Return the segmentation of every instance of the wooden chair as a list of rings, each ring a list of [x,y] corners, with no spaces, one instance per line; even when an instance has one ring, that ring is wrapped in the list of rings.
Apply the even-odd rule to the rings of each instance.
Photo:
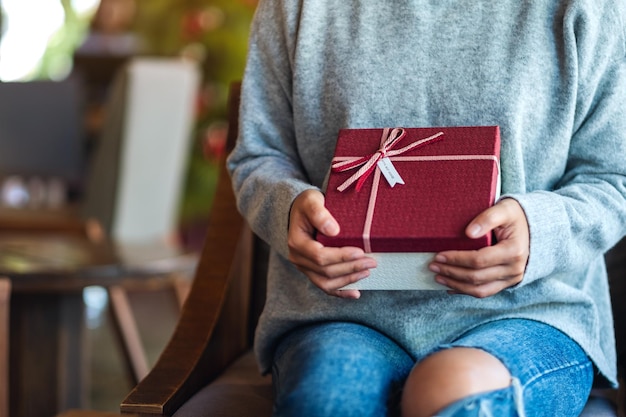
[[[0,277],[0,417],[9,417],[9,336],[9,326],[10,296],[11,282],[8,278]]]
[[[9,261],[13,251],[18,268],[12,270],[10,261],[3,265],[7,277],[0,280],[0,416],[39,416],[82,404],[86,391],[83,379],[85,358],[82,348],[84,334],[82,289],[83,285],[81,278],[71,276],[72,267],[85,261],[81,254],[94,255],[94,262],[112,255],[103,239],[102,231],[97,222],[85,221],[55,211],[43,212],[37,215],[18,210],[3,210],[0,216],[0,235],[3,239],[2,252],[8,252]],[[33,276],[18,274],[31,255],[38,263]],[[50,250],[61,258],[67,256],[70,260],[55,259],[45,250]],[[68,272],[67,280],[62,277],[66,267]],[[96,254],[96,246],[104,252]],[[40,268],[52,268],[47,272]],[[90,249],[93,242],[94,252]],[[31,400],[36,395],[37,401]]]
[[[220,176],[212,208],[204,246],[189,296],[182,310],[178,326],[168,345],[149,374],[128,396],[121,404],[122,412],[171,415],[197,391],[219,377],[229,366],[243,358],[245,367],[252,367],[261,391],[272,392],[268,380],[257,375],[255,364],[250,352],[254,327],[264,301],[264,280],[267,249],[259,239],[254,237],[237,210],[229,177],[222,162]],[[231,150],[237,136],[237,125],[239,102],[239,85],[235,84],[232,88],[229,105],[229,119],[228,145]]]
[[[51,235],[54,239],[74,236],[107,242],[116,271],[99,279],[77,279],[74,288],[63,290],[38,287],[25,295],[24,284],[13,283],[10,335],[11,355],[11,416],[50,415],[70,407],[77,407],[85,403],[86,389],[82,383],[83,364],[67,366],[82,359],[83,303],[81,293],[87,285],[99,285],[107,288],[113,329],[116,333],[131,384],[137,384],[148,372],[149,366],[131,304],[130,292],[169,288],[179,300],[185,298],[190,274],[197,262],[197,255],[170,243],[176,231],[177,212],[190,143],[195,100],[200,77],[196,64],[175,58],[135,58],[121,71],[110,99],[105,127],[89,168],[88,182],[83,184],[83,173],[66,172],[68,178],[81,177],[80,202],[59,208],[38,207],[12,208],[0,207],[0,232],[23,235]],[[53,388],[41,375],[39,364],[17,348],[17,341],[32,334],[25,328],[52,328],[53,314],[46,314],[53,301],[71,327],[63,325],[63,332],[56,332],[62,350],[58,361],[50,359],[49,371],[64,379]],[[23,169],[42,166],[51,156],[59,156],[41,147],[19,148],[20,140],[12,141],[16,152],[4,152],[29,165]],[[41,100],[54,108],[55,96],[49,97],[52,87],[75,87],[70,82],[61,84],[37,83],[36,88]],[[74,156],[80,143],[69,142],[72,137],[55,147],[55,151]],[[66,159],[55,158],[41,175],[59,174],[57,164],[68,170]],[[56,358],[55,352],[40,343],[33,343],[48,358]],[[27,123],[22,123],[19,133],[31,138]],[[32,392],[45,391],[48,396],[39,395],[39,401],[32,401]],[[3,168],[12,168],[6,156],[0,159]],[[0,100],[0,108],[10,107],[6,100]],[[53,136],[60,140],[70,135],[61,133]],[[40,158],[35,161],[28,159],[32,154]],[[42,296],[32,302],[33,293]],[[46,304],[39,299],[45,296]]]
[[[249,416],[270,416],[272,407],[271,377],[260,376],[251,349],[255,325],[264,301],[267,246],[255,237],[237,211],[229,177],[222,163],[217,191],[212,209],[205,244],[188,299],[185,304],[175,332],[153,369],[128,395],[121,403],[121,414],[206,417]],[[595,392],[583,416],[615,416],[617,391]],[[626,273],[626,243],[613,250],[608,263],[612,269],[616,300],[623,299],[625,283],[617,277]],[[235,84],[231,91],[229,145],[231,150],[237,135],[237,115],[239,100],[239,85]],[[618,334],[625,338],[623,318],[626,314],[620,314],[616,323]],[[73,412],[62,417],[95,417],[100,414]],[[620,346],[620,372],[624,376],[624,344]],[[620,401],[625,394],[619,393]]]

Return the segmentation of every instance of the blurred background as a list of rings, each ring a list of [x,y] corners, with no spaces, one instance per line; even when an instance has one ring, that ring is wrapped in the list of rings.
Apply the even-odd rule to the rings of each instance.
[[[127,62],[134,57],[178,57],[193,62],[200,69],[200,82],[195,95],[190,143],[177,213],[177,237],[185,247],[195,250],[200,248],[216,182],[217,160],[223,156],[226,133],[226,112],[228,89],[231,82],[241,79],[245,60],[249,25],[256,5],[256,0],[0,0],[0,84],[51,81],[78,80],[80,109],[80,138],[83,155],[88,164],[97,145],[107,117],[106,110],[114,79]],[[84,292],[88,346],[90,362],[85,371],[89,374],[88,407],[99,410],[117,411],[121,400],[132,386],[126,376],[110,330],[106,311],[107,293],[103,288],[93,287]],[[149,362],[154,364],[176,323],[177,307],[170,296],[158,291],[136,295],[133,304]],[[1,176],[3,205],[18,207],[26,202],[18,192],[23,185],[18,178]],[[67,198],[80,198],[69,192]]]
[[[76,74],[82,77],[85,90],[83,95],[85,147],[88,153],[104,117],[103,104],[111,82],[117,70],[132,56],[181,56],[198,62],[202,73],[202,84],[198,91],[193,142],[180,208],[180,222],[182,231],[192,233],[195,225],[202,222],[210,206],[215,176],[215,167],[211,160],[221,155],[225,138],[226,101],[229,83],[242,77],[249,25],[257,0],[0,0],[0,82],[43,80],[61,80]]]

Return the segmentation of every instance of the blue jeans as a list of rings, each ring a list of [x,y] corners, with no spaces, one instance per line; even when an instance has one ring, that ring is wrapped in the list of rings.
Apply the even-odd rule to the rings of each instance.
[[[275,394],[274,417],[368,417],[399,416],[399,403],[403,383],[416,362],[407,352],[386,336],[370,328],[354,323],[330,322],[303,327],[287,335],[276,349],[272,371]],[[502,361],[512,375],[512,384],[507,388],[471,396],[455,402],[438,413],[437,417],[495,417],[578,416],[584,407],[593,382],[593,365],[579,346],[566,335],[550,326],[532,320],[508,319],[491,322],[473,329],[450,343],[436,347],[433,351],[453,347],[470,347],[482,349]]]

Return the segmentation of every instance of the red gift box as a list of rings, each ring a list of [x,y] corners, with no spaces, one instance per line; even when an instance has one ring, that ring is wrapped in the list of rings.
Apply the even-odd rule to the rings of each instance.
[[[476,239],[470,239],[465,234],[465,228],[474,217],[492,205],[499,194],[499,162],[500,136],[498,126],[478,126],[474,127],[451,127],[376,129],[342,129],[339,134],[327,186],[325,204],[339,223],[341,230],[338,236],[330,237],[318,233],[317,240],[327,246],[358,246],[369,252],[437,252],[445,250],[466,250],[477,249],[492,244],[492,234]],[[389,159],[403,182],[391,186],[382,174],[378,162],[385,157]]]

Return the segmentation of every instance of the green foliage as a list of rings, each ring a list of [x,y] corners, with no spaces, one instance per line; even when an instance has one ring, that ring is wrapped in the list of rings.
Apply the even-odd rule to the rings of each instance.
[[[72,67],[72,57],[75,50],[80,44],[84,38],[88,30],[90,15],[81,15],[77,14],[72,5],[71,0],[60,0],[64,10],[65,18],[63,26],[51,37],[43,57],[33,75],[32,79],[61,79],[68,75]]]
[[[230,82],[242,78],[247,49],[248,31],[255,7],[256,0],[137,0],[137,14],[132,29],[142,43],[142,54],[156,56],[189,56],[199,61],[203,78],[203,85],[199,93],[195,127],[193,133],[193,145],[180,208],[181,223],[192,222],[207,215],[210,207],[215,189],[217,173],[217,159],[224,156],[212,154],[207,142],[214,139],[216,130],[219,141],[220,131],[214,126],[223,126],[226,116],[227,95]],[[62,29],[54,35],[34,78],[47,79],[61,78],[70,71],[73,53],[83,40],[88,30],[91,16],[79,16],[73,8],[71,0],[55,0],[61,2],[65,11],[65,23]]]
[[[238,0],[138,0],[138,14],[133,31],[142,39],[146,54],[168,56],[188,55],[200,61],[203,78],[203,87],[199,94],[199,106],[194,132],[193,147],[184,188],[184,195],[180,210],[181,223],[189,223],[207,215],[211,204],[216,185],[217,169],[215,161],[224,155],[213,155],[207,143],[221,132],[213,127],[223,125],[226,117],[227,94],[230,83],[242,77],[246,58],[249,25],[254,11],[254,1]]]

